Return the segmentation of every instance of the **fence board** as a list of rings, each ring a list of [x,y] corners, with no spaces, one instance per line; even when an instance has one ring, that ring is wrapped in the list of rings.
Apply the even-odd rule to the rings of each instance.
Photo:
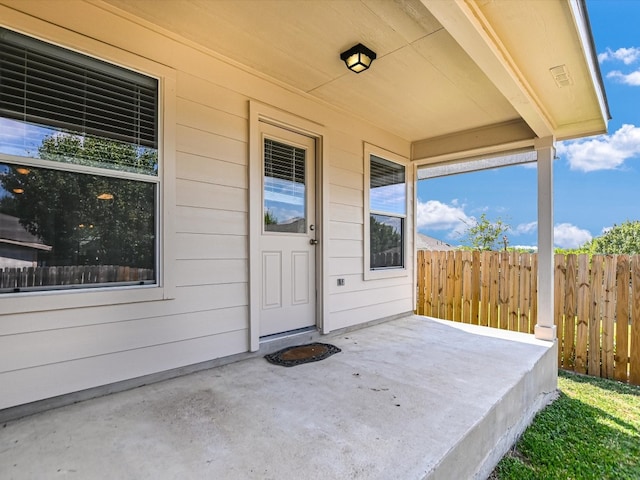
[[[616,331],[615,335],[616,341],[615,353],[614,378],[620,381],[627,381],[628,376],[629,354],[629,306],[630,265],[629,258],[624,255],[619,255],[616,262],[616,278],[617,282],[616,295]]]
[[[510,266],[509,277],[509,329],[513,331],[518,331],[518,313],[519,291],[519,278],[520,272],[519,255],[515,252],[509,252],[509,259]]]
[[[576,330],[577,310],[577,272],[578,264],[577,255],[573,254],[568,254],[566,262],[566,277],[565,300],[565,321],[563,337],[564,348],[563,355],[563,362],[564,368],[575,369]]]
[[[559,339],[557,346],[558,366],[562,368],[564,346],[564,342],[562,340],[562,334],[564,327],[564,308],[566,275],[565,260],[565,255],[559,254],[554,254],[554,317]]]
[[[426,272],[426,267],[425,263],[426,255],[426,251],[422,250],[418,250],[417,255],[417,262],[418,272],[423,272],[423,275],[418,274],[417,279],[417,302],[416,313],[419,315],[425,315],[424,311],[425,303],[425,291],[426,285],[424,272]]]
[[[438,256],[439,278],[439,285],[438,296],[439,300],[438,305],[438,309],[439,313],[438,318],[446,318],[446,311],[447,293],[446,289],[447,285],[447,251],[437,251]]]
[[[489,301],[491,287],[490,276],[490,262],[491,252],[483,251],[480,255],[480,264],[481,268],[480,275],[480,312],[479,323],[483,326],[488,326],[489,324],[490,313],[489,309],[490,299]]]
[[[431,309],[430,316],[438,317],[438,304],[439,300],[438,295],[438,257],[437,252],[432,252],[431,257]]]
[[[603,263],[604,259],[602,255],[593,255],[591,263],[591,277],[590,300],[589,324],[588,347],[588,374],[594,376],[601,376],[601,347],[600,343],[601,331],[601,323],[603,296]]]
[[[453,294],[455,290],[455,273],[454,254],[453,250],[446,253],[447,263],[447,281],[446,290],[447,294],[446,305],[446,319],[453,320],[454,316],[454,306],[455,300]]]
[[[631,266],[632,280],[632,300],[631,330],[629,364],[629,381],[634,384],[640,385],[640,256],[632,256]]]
[[[538,306],[538,255],[534,253],[531,257],[531,303],[530,326],[529,333],[533,334],[535,330],[535,326],[537,322]]]
[[[498,303],[499,296],[498,271],[500,264],[499,259],[501,255],[497,252],[489,252],[489,280],[490,288],[489,292],[490,314],[490,326],[496,328],[499,326],[498,315],[499,310]]]
[[[480,258],[480,251],[472,251],[471,270],[472,277],[471,282],[471,309],[470,314],[471,316],[470,323],[477,325],[479,324],[479,312],[480,290],[480,271],[481,267]]]
[[[508,329],[509,325],[508,321],[509,315],[509,272],[510,268],[509,259],[509,252],[500,252],[500,259],[499,284],[499,305],[500,313],[499,311],[500,319],[499,328],[504,329]]]
[[[462,251],[454,251],[454,315],[453,319],[458,322],[462,322]]]
[[[530,254],[524,253],[520,255],[521,260],[520,277],[520,292],[519,315],[519,332],[529,333],[530,296],[531,294],[531,277]]]
[[[614,366],[614,332],[615,310],[615,295],[616,267],[615,256],[607,254],[604,258],[604,282],[603,286],[604,294],[604,303],[602,311],[603,315],[602,320],[602,336],[601,340],[602,348],[602,357],[601,376],[608,378],[613,378]]]
[[[470,251],[464,251],[462,254],[462,323],[471,323],[471,302],[472,294],[471,296],[472,268],[472,255]]]
[[[587,373],[587,359],[589,315],[590,310],[589,305],[590,299],[589,258],[581,255],[578,259],[578,266],[577,295],[578,299],[577,306],[577,331],[575,361],[575,371],[583,374]]]

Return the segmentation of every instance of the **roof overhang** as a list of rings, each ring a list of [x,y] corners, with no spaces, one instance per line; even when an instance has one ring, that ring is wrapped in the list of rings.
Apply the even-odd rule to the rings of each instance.
[[[88,0],[90,3],[188,45],[338,111],[363,119],[411,143],[413,160],[422,163],[532,146],[536,138],[550,137],[561,140],[605,133],[608,119],[607,106],[583,0],[343,0],[323,1],[283,0],[163,0]],[[346,69],[339,53],[360,42],[378,54],[370,69],[357,75]],[[68,11],[36,1],[0,0],[11,7],[62,24]],[[121,47],[134,51],[135,38],[121,38]],[[80,27],[87,36],[94,34],[88,18]],[[78,16],[81,10],[75,2],[66,8]]]

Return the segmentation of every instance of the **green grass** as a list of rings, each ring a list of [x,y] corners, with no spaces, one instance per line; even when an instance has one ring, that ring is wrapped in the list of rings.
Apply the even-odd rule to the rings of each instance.
[[[555,479],[569,480],[640,479],[640,388],[613,381],[561,372],[559,376],[560,397],[537,415],[532,424],[525,432],[514,449],[505,456],[496,468],[491,478],[500,480]]]

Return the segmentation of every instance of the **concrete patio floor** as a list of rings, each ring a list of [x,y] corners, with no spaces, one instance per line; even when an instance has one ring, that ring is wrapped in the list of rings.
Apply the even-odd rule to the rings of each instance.
[[[555,396],[555,347],[551,343],[535,340],[532,336],[414,316],[409,316],[359,330],[319,338],[342,348],[342,352],[322,361],[289,368],[273,365],[258,357],[29,416],[0,426],[0,477],[4,479],[46,479],[62,477],[89,479],[306,479],[452,479],[485,478],[538,410]]]

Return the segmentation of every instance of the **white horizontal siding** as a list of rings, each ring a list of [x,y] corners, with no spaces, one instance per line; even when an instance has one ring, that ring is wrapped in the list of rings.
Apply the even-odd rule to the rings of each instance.
[[[6,355],[3,365],[3,372],[74,360],[89,357],[136,349],[208,336],[214,331],[219,334],[248,328],[248,323],[240,324],[237,320],[238,316],[246,315],[246,307],[238,307],[228,309],[158,317],[145,319],[104,323],[99,325],[83,326],[49,331],[28,333],[6,337],[0,337],[0,348]]]
[[[184,259],[177,262],[175,270],[176,280],[176,285],[181,286],[189,286],[213,284],[234,283],[246,283],[248,280],[248,263],[247,259],[195,259],[188,260]]]
[[[9,337],[23,333],[39,331],[50,331],[92,325],[140,320],[171,315],[177,316],[194,312],[222,310],[238,307],[246,307],[248,303],[248,291],[246,283],[225,283],[221,284],[188,286],[178,287],[175,300],[156,302],[147,302],[102,306],[80,309],[54,310],[45,313],[37,312],[3,316],[0,325],[0,335]],[[246,320],[243,311],[237,310],[238,315],[237,322],[242,325]],[[200,301],[204,298],[210,299],[205,306]],[[215,334],[215,324],[210,333]],[[3,358],[4,352],[0,351],[0,358]],[[107,344],[109,339],[103,339]]]
[[[329,258],[328,263],[328,269],[330,273],[330,276],[341,277],[348,275],[359,274],[361,277],[363,273],[363,257],[361,256],[348,258],[334,257]]]
[[[192,206],[177,206],[176,211],[175,229],[177,233],[219,234],[234,235],[246,235],[247,220],[248,214],[244,211],[234,211],[216,210],[208,208],[192,208]]]
[[[357,190],[362,191],[363,188],[364,176],[361,171],[354,171],[344,168],[331,165],[329,168],[329,177],[332,184]]]
[[[372,290],[372,281],[363,281],[362,268],[361,264],[357,273],[336,273],[329,278],[329,293],[341,295],[348,294],[352,292],[368,291]],[[406,276],[400,281],[396,278],[384,278],[375,280],[375,289],[397,287],[395,286],[403,285],[409,289],[413,281],[413,279]],[[337,286],[337,278],[345,279],[345,284],[342,286]],[[363,262],[361,257],[358,261]]]
[[[330,240],[329,244],[332,258],[354,258],[362,255],[363,249],[363,242],[359,240]]]
[[[219,335],[202,337],[102,355],[88,357],[62,363],[55,363],[32,368],[0,373],[0,383],[3,387],[0,397],[0,409],[94,387],[168,370],[234,354],[248,349],[248,332],[241,329]]]
[[[177,94],[178,98],[194,101],[206,106],[243,118],[248,119],[247,97],[239,93],[232,89],[222,87],[214,83],[192,75],[184,71],[177,71]]]
[[[224,185],[231,187],[246,188],[247,184],[247,169],[246,164],[241,164],[220,160],[214,158],[199,156],[181,152],[177,155],[176,170],[176,175],[178,179],[187,180]]]
[[[205,157],[212,156],[217,159],[230,162],[242,164],[246,164],[247,143],[213,133],[195,129],[188,126],[176,125],[176,135],[177,151],[201,156]]]
[[[330,198],[331,203],[352,206],[359,207],[363,207],[363,194],[362,189],[349,188],[332,184],[329,191]]]
[[[195,260],[218,259],[240,259],[248,257],[247,236],[207,234],[209,235],[195,234],[181,234],[176,234],[176,257],[178,260],[187,259]],[[207,301],[207,299],[202,299],[201,302]]]
[[[405,284],[397,284],[393,286],[379,287],[375,281],[372,286],[366,290],[353,291],[341,293],[332,294],[331,313],[356,309],[367,306],[388,303],[412,294]]]
[[[413,311],[414,307],[411,296],[406,298],[401,298],[385,303],[373,303],[363,307],[336,312],[329,315],[329,319],[336,330],[337,329],[354,326],[359,324]]]
[[[339,222],[352,223],[363,225],[364,221],[364,210],[362,206],[353,206],[329,202],[329,217],[330,221],[335,221]]]
[[[179,98],[177,102],[177,124],[184,126],[191,127],[195,129],[207,132],[214,132],[218,135],[240,141],[245,141],[248,137],[248,122],[246,118],[239,117],[191,100],[187,100]]]
[[[354,223],[335,221],[331,221],[329,225],[329,240],[352,240],[363,241],[363,225],[358,223]]]
[[[208,208],[222,210],[240,211],[244,212],[248,211],[247,198],[247,192],[245,188],[231,187],[223,185],[185,180],[176,180],[176,203],[180,206],[188,206]]]

